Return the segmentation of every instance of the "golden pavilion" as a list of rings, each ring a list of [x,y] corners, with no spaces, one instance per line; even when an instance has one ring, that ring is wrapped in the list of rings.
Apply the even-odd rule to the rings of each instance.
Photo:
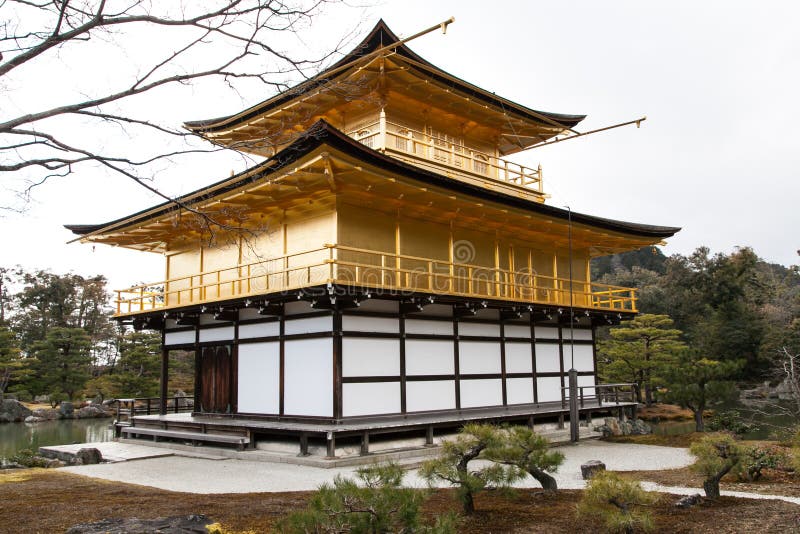
[[[356,436],[367,453],[370,434],[419,430],[430,443],[435,430],[459,425],[468,420],[522,420],[567,414],[567,370],[576,370],[582,410],[597,410],[612,392],[621,403],[616,387],[596,383],[594,328],[631,317],[637,313],[635,290],[595,283],[590,278],[590,259],[657,244],[680,229],[626,222],[572,212],[546,204],[542,170],[513,163],[508,157],[572,133],[585,116],[536,111],[467,83],[419,57],[381,21],[353,51],[327,70],[297,86],[231,116],[185,123],[186,128],[212,143],[265,159],[247,170],[160,205],[101,225],[67,225],[84,243],[102,243],[164,255],[165,279],[117,291],[115,317],[136,327],[159,330],[163,336],[161,415],[132,417],[122,433],[167,438],[208,433],[208,440],[254,446],[262,436],[285,435],[299,437],[301,453],[307,454],[310,442],[325,442],[328,457],[336,455],[336,439]],[[166,414],[171,352],[190,351],[196,363],[193,413]]]

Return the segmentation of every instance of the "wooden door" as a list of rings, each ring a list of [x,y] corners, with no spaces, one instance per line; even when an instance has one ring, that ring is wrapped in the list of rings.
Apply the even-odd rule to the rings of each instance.
[[[200,385],[200,411],[210,413],[230,413],[232,409],[232,399],[231,376],[233,368],[232,361],[232,352],[230,346],[204,347],[201,352],[199,373]]]

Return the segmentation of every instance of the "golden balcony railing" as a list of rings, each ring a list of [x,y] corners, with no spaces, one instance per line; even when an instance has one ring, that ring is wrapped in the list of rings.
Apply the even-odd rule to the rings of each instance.
[[[383,120],[362,126],[349,133],[351,137],[374,149],[407,157],[416,165],[440,172],[444,167],[455,173],[521,187],[543,196],[541,165],[535,169],[511,162],[468,147],[453,137],[433,132],[423,132],[389,121]]]
[[[575,280],[543,275],[523,269],[517,271],[329,244],[322,248],[190,275],[116,291],[116,315],[125,315],[213,302],[317,286],[329,283],[367,288],[377,297],[384,291],[394,294],[406,292],[410,295],[418,292],[566,307],[570,305],[587,309],[636,312],[635,289]]]

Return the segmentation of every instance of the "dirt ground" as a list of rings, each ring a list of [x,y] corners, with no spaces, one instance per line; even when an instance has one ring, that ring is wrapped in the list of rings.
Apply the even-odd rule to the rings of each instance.
[[[305,505],[311,492],[210,495],[178,493],[139,486],[99,480],[52,470],[28,470],[0,474],[0,531],[19,533],[59,533],[75,524],[102,519],[139,516],[147,518],[202,513],[230,529],[269,532],[282,516]],[[528,533],[599,532],[598,525],[575,518],[575,507],[582,492],[575,490],[560,491],[555,495],[547,495],[538,490],[521,490],[511,497],[499,493],[481,494],[476,500],[477,514],[463,519],[459,527],[459,533]],[[800,507],[786,502],[724,498],[686,510],[673,507],[676,497],[666,495],[652,508],[658,532],[683,533],[800,532]],[[424,513],[430,517],[458,509],[451,490],[439,490],[425,504]]]

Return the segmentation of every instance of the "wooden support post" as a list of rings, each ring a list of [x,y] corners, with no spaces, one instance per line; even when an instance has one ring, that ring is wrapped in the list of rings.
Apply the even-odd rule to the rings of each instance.
[[[360,455],[364,456],[369,454],[369,432],[365,431],[362,435],[361,442]]]
[[[249,441],[248,448],[254,450],[256,449],[256,444],[255,433],[253,430],[249,430],[248,429],[247,434]]]
[[[166,415],[167,412],[166,407],[166,400],[168,392],[169,372],[169,365],[168,361],[169,355],[169,350],[162,350],[160,385],[159,394],[160,392],[160,404],[159,415]],[[163,343],[163,333],[162,335],[162,345]]]
[[[591,431],[592,421],[592,412],[591,410],[587,412],[586,413],[585,418],[587,429],[588,427]]]
[[[578,401],[577,394],[578,396],[577,371],[574,369],[570,369],[568,373],[569,378],[570,410],[570,440],[576,443],[579,439],[579,418],[580,420]]]
[[[618,410],[618,419],[620,422],[624,422],[625,420],[624,408],[623,407],[619,407]]]
[[[426,440],[425,445],[428,446],[433,446],[434,444],[434,430],[433,426],[428,426],[426,430]]]
[[[335,458],[336,454],[335,445],[335,436],[333,432],[327,432],[327,458]]]
[[[563,413],[560,413],[559,415],[558,424],[557,428],[560,429],[560,430],[565,428],[565,418]]]
[[[308,448],[308,437],[306,433],[301,433],[299,438],[300,446],[300,452],[298,456],[303,457],[309,455]]]
[[[535,428],[535,420],[534,415],[530,415],[528,418],[528,427],[532,430],[536,429]]]

